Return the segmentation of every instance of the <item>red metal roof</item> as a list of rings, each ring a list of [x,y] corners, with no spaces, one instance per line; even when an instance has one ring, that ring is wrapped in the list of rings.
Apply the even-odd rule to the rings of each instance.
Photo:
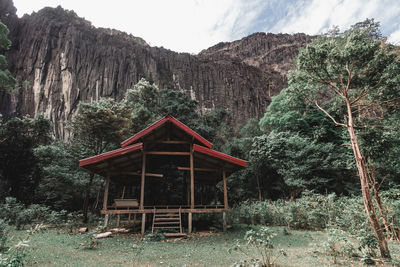
[[[246,167],[247,163],[246,161],[236,158],[220,152],[201,146],[194,144],[193,146],[193,150],[196,152],[198,152],[209,155],[210,156],[221,159],[242,167]]]
[[[184,124],[172,116],[168,115],[163,118],[148,127],[126,140],[121,143],[121,147],[126,147],[136,141],[145,136],[154,130],[161,126],[167,122],[171,122],[179,128],[186,132],[188,134],[192,136],[198,141],[204,145],[209,148],[213,148],[211,143]]]
[[[101,154],[84,159],[80,160],[79,162],[79,166],[81,167],[95,163],[99,162],[103,160],[111,158],[129,153],[138,150],[142,149],[143,145],[142,143],[138,143],[133,145],[111,151]]]

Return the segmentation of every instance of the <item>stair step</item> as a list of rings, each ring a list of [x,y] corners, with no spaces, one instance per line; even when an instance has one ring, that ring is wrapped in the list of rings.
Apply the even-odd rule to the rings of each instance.
[[[187,236],[187,234],[185,233],[165,233],[163,234],[167,237],[180,237]]]
[[[155,229],[165,229],[166,231],[169,229],[179,229],[179,233],[169,233],[165,236],[186,236],[184,235],[186,234],[182,233],[182,228],[181,215],[180,211],[160,210],[154,210],[153,215],[153,222],[152,231],[153,233]]]
[[[178,226],[154,226],[153,229],[180,229],[180,227]]]
[[[180,224],[179,220],[178,222],[154,222],[154,225],[163,225],[178,224],[179,225]]]
[[[154,221],[180,221],[180,218],[156,218],[158,217],[154,218]]]

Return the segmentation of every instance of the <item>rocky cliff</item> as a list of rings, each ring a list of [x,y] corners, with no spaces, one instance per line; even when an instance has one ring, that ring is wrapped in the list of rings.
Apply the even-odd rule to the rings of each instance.
[[[131,87],[143,77],[152,80],[161,88],[168,88],[182,90],[198,101],[202,112],[208,109],[219,108],[228,108],[237,122],[243,123],[249,118],[262,116],[272,95],[276,94],[286,86],[286,74],[299,48],[309,42],[311,37],[302,34],[290,35],[257,33],[235,42],[218,44],[196,55],[174,52],[163,48],[151,47],[143,39],[115,30],[96,28],[89,22],[79,17],[72,11],[68,11],[61,8],[45,8],[38,12],[18,18],[11,0],[0,0],[0,18],[11,30],[9,37],[13,43],[11,48],[6,54],[10,70],[19,81],[27,81],[12,94],[0,92],[0,112],[6,115],[34,114],[38,112],[47,114],[54,123],[56,136],[65,138],[63,123],[73,115],[80,101],[90,101],[105,97],[121,99],[127,89]]]

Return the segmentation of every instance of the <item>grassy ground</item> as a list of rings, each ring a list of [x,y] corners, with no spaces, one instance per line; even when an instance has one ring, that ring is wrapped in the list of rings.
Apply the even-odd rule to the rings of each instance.
[[[121,234],[108,238],[99,240],[97,246],[93,249],[85,249],[83,245],[92,242],[88,234],[69,234],[65,231],[55,230],[45,230],[34,234],[31,239],[30,246],[27,250],[27,266],[160,266],[229,266],[238,261],[247,257],[237,250],[230,253],[228,249],[239,240],[243,243],[243,236],[248,226],[236,226],[226,233],[210,233],[202,232],[191,235],[185,239],[171,239],[167,241],[151,241],[144,239],[139,234]],[[334,266],[332,257],[327,255],[321,244],[327,240],[326,232],[310,231],[290,231],[289,235],[285,235],[283,227],[270,227],[278,234],[273,240],[275,245],[274,252],[278,255],[280,248],[286,252],[286,256],[280,256],[276,262],[279,266]],[[363,266],[358,258],[338,258],[338,265],[345,266]],[[399,245],[392,244],[392,255],[397,259],[400,252]],[[26,234],[24,231],[17,231],[10,234],[14,236],[14,241]],[[247,251],[251,254],[255,252]]]

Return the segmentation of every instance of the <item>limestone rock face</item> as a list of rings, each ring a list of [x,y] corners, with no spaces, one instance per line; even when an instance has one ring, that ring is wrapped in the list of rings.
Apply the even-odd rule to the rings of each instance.
[[[21,85],[13,95],[0,90],[0,112],[6,116],[42,113],[47,114],[54,124],[54,132],[57,137],[65,138],[67,134],[64,129],[64,123],[72,117],[80,101],[89,102],[104,97],[111,97],[118,100],[123,98],[125,92],[142,78],[150,79],[161,88],[169,88],[184,91],[199,102],[200,112],[215,108],[224,108],[229,110],[238,124],[243,124],[251,117],[261,117],[264,113],[272,95],[276,94],[286,86],[286,75],[292,61],[296,55],[299,47],[304,46],[312,38],[303,34],[293,35],[280,35],[257,33],[232,43],[221,43],[196,55],[185,53],[177,53],[167,49],[149,46],[143,39],[115,30],[96,28],[89,22],[79,17],[72,11],[68,11],[61,8],[45,8],[36,13],[17,18],[11,0],[0,0],[0,18],[11,30],[9,37],[13,43],[11,48],[6,54],[10,69]]]

